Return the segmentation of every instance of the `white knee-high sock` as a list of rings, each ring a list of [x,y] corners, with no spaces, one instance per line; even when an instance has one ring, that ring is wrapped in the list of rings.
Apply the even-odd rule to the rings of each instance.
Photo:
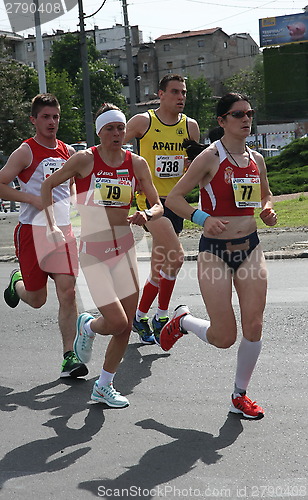
[[[256,342],[252,342],[243,337],[241,341],[238,349],[237,358],[237,366],[235,380],[235,393],[241,393],[245,392],[247,388],[260,353],[262,346],[262,340]]]
[[[206,333],[210,325],[210,321],[195,317],[190,314],[187,315],[183,316],[181,319],[181,324],[182,328],[193,333],[197,336],[203,341],[209,344]]]

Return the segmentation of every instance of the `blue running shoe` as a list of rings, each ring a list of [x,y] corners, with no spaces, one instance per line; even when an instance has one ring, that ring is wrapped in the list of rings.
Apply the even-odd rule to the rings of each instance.
[[[152,325],[155,343],[158,345],[160,345],[160,334],[163,327],[168,323],[169,319],[168,317],[161,317],[158,319],[157,320],[155,315],[152,320]]]
[[[140,319],[140,321],[137,321],[135,317],[133,323],[133,331],[139,334],[140,339],[141,343],[146,344],[153,344],[155,343],[155,339],[153,334],[148,323],[149,318],[145,317]]]
[[[77,320],[76,330],[76,334],[74,342],[74,349],[75,353],[79,360],[83,363],[87,363],[90,361],[92,353],[93,343],[96,335],[94,332],[93,336],[88,335],[84,328],[85,323],[94,318],[93,316],[87,313],[82,313]]]

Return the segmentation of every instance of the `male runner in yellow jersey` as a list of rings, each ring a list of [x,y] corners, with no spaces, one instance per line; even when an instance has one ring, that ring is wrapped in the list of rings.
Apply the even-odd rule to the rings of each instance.
[[[186,98],[186,86],[184,78],[180,75],[168,74],[161,79],[159,85],[158,96],[160,100],[160,105],[158,109],[135,115],[127,122],[126,142],[134,138],[138,140],[138,153],[146,159],[150,167],[154,184],[163,204],[168,194],[184,173],[184,164],[185,150],[182,145],[184,139],[189,138],[199,142],[200,132],[197,122],[183,114]],[[134,330],[139,334],[141,342],[147,344],[159,343],[160,330],[168,321],[168,308],[177,275],[182,265],[184,257],[183,249],[178,237],[183,228],[183,219],[164,206],[164,216],[155,221],[151,221],[151,212],[144,194],[140,193],[137,197],[138,208],[146,211],[148,222],[146,226],[153,239],[151,261],[151,273],[145,284],[133,325]],[[158,294],[158,309],[152,320],[152,331],[149,324],[147,313]]]

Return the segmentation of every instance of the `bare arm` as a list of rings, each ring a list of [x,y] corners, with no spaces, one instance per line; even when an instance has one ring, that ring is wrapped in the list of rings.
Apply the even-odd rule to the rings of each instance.
[[[188,119],[188,130],[190,139],[194,140],[197,142],[199,142],[200,138],[200,131],[199,126],[196,120],[189,118]]]
[[[61,232],[57,227],[55,221],[53,207],[52,190],[69,179],[76,177],[84,177],[83,173],[87,168],[91,169],[91,160],[93,160],[93,155],[89,150],[85,150],[76,153],[66,161],[62,168],[56,171],[45,180],[42,185],[41,190],[42,206],[45,211],[47,222],[47,233],[48,235]],[[62,240],[64,238],[56,235],[56,239]]]
[[[133,166],[135,175],[138,181],[140,188],[145,195],[150,204],[150,209],[153,215],[151,220],[155,220],[162,216],[163,212],[163,207],[161,203],[156,189],[153,184],[149,166],[144,158],[133,154]],[[145,225],[148,221],[146,215],[143,211],[136,211],[135,214],[128,217],[129,222],[135,224],[140,225]]]
[[[144,113],[142,114],[138,114],[134,116],[127,122],[126,129],[126,133],[125,137],[124,142],[128,142],[135,138],[140,138],[144,135],[148,128],[150,121],[150,119],[148,113]]]
[[[272,193],[270,189],[267,174],[265,162],[263,157],[260,153],[254,152],[254,158],[258,166],[260,174],[261,194],[261,202],[262,210],[260,214],[260,217],[265,224],[269,226],[274,226],[277,222],[277,217],[275,211],[273,210]]]
[[[26,193],[9,186],[9,183],[13,181],[23,170],[31,164],[32,158],[32,154],[30,149],[26,143],[22,143],[9,157],[7,162],[0,172],[0,198],[10,201],[14,201],[31,204],[40,211],[42,209],[41,198],[30,193]]]
[[[188,170],[180,180],[176,184],[167,197],[165,205],[178,215],[186,219],[191,220],[192,214],[197,210],[186,201],[185,197],[196,185],[201,183],[204,184],[204,180],[208,177],[215,166],[218,160],[213,151],[207,149],[195,158]],[[204,223],[204,227],[209,234],[216,236],[222,233],[226,228],[227,221],[214,217],[208,216]]]

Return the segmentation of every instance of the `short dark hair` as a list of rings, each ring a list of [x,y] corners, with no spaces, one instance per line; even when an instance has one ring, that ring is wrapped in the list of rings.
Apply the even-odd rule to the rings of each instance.
[[[244,94],[239,93],[235,92],[230,92],[221,97],[218,102],[216,108],[216,116],[218,117],[223,115],[228,112],[234,103],[238,101],[246,101],[250,104],[249,98]]]
[[[36,118],[41,109],[46,106],[52,107],[56,107],[60,110],[60,105],[58,100],[55,95],[54,95],[50,93],[42,93],[37,95],[32,99],[31,106],[31,116],[35,117]]]
[[[224,134],[224,129],[221,127],[219,126],[212,129],[208,132],[208,138],[210,141],[212,143],[222,138]]]
[[[178,81],[184,83],[185,83],[185,78],[182,76],[178,74],[173,74],[169,73],[166,75],[160,80],[159,85],[159,90],[161,90],[165,92],[168,84],[171,81]]]
[[[100,116],[103,113],[110,110],[116,110],[120,111],[120,108],[116,106],[111,103],[103,103],[101,107],[100,107],[96,113],[95,117],[95,121],[99,115]]]

